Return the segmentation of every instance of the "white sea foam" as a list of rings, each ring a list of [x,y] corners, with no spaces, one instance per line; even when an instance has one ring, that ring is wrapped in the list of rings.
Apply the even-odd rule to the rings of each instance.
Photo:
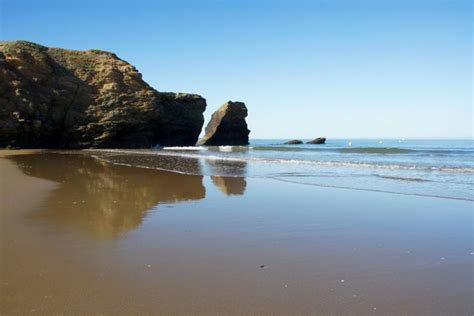
[[[232,152],[233,150],[233,146],[219,146],[219,151],[224,152]]]
[[[248,162],[273,163],[280,164],[309,165],[331,167],[358,168],[368,168],[394,170],[415,170],[431,172],[460,173],[474,173],[474,168],[462,167],[442,166],[438,167],[409,164],[378,163],[370,162],[358,162],[354,161],[348,162],[342,161],[320,160],[283,159],[275,158],[253,157],[246,156],[242,157],[193,153],[174,152],[163,150],[158,151],[142,150],[101,149],[95,149],[94,151],[117,153],[155,155],[189,158],[210,160],[223,161]],[[175,150],[180,147],[171,147]],[[198,147],[189,147],[192,148],[200,148]]]
[[[200,151],[207,150],[206,147],[198,146],[177,146],[173,147],[165,147],[161,148],[164,150],[168,150],[185,151]]]

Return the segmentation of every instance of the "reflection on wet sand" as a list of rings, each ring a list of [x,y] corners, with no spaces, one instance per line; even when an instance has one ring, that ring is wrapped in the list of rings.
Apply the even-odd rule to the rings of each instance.
[[[211,171],[212,174],[216,174],[215,176],[211,176],[212,181],[220,191],[227,195],[243,195],[245,191],[247,183],[245,179],[247,164],[246,162],[226,161],[216,161],[208,160],[207,165]],[[227,175],[233,175],[231,176],[225,176]]]
[[[125,153],[101,151],[92,151],[95,157],[99,159],[110,163],[122,165],[129,165],[144,168],[164,170],[172,170],[179,173],[198,175],[203,174],[199,159],[187,157],[167,155],[162,155],[158,153],[133,151]],[[208,168],[206,174],[210,174],[212,181],[220,191],[227,195],[243,195],[246,187],[246,182],[245,178],[247,169],[247,162],[241,161],[211,160],[205,160],[205,166]]]
[[[161,155],[157,154],[152,151],[139,152],[135,151],[127,152],[126,153],[101,151],[90,151],[93,155],[95,157],[101,160],[109,162],[114,164],[132,166],[143,168],[154,169],[177,172],[178,173],[196,175],[202,175],[200,164],[198,159],[185,157]]]
[[[245,178],[241,177],[227,177],[217,176],[213,176],[211,177],[212,181],[220,191],[227,195],[243,195],[245,191],[246,186],[246,182]]]
[[[43,208],[30,214],[32,218],[54,223],[56,227],[65,227],[69,229],[76,229],[92,238],[103,239],[111,239],[138,227],[142,222],[148,210],[160,203],[165,203],[190,200],[197,200],[205,198],[205,189],[202,182],[203,176],[190,176],[161,171],[113,165],[102,162],[85,155],[77,154],[48,154],[18,156],[10,157],[26,175],[52,180],[61,184],[51,195]]]
[[[226,176],[238,176],[242,177],[246,176],[247,170],[247,162],[243,161],[237,161],[215,160],[207,160],[206,163],[207,166],[210,170],[213,175]]]

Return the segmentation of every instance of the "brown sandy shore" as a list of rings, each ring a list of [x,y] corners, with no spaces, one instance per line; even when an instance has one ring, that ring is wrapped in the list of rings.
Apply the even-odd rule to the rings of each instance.
[[[194,175],[108,164],[82,152],[56,153],[45,151],[0,151],[0,242],[0,315],[150,315],[155,314],[178,315],[316,315],[391,315],[470,315],[474,314],[473,295],[473,217],[472,202],[304,186],[264,179],[199,175],[199,162],[191,160],[182,161],[180,165],[187,170],[197,170]],[[161,157],[138,157],[120,157],[119,162],[146,163],[148,167],[164,167],[177,162]]]

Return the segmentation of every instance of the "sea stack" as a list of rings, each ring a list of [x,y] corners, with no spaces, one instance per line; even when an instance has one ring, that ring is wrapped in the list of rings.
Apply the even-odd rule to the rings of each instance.
[[[249,130],[245,119],[248,113],[246,106],[243,102],[236,102],[228,101],[215,112],[213,114],[210,121],[206,127],[204,137],[198,141],[198,145],[217,146],[222,146],[229,145],[236,146],[249,144],[249,136],[250,130]]]
[[[135,67],[117,57],[114,53],[98,50],[88,50],[82,51],[50,48],[26,41],[0,42],[0,147],[41,148],[148,148],[155,145],[174,146],[194,145],[201,131],[204,120],[203,113],[206,107],[206,100],[199,95],[180,93],[166,93],[158,92],[147,84]]]
[[[326,140],[326,138],[324,137],[319,137],[317,138],[307,142],[307,144],[325,144]]]

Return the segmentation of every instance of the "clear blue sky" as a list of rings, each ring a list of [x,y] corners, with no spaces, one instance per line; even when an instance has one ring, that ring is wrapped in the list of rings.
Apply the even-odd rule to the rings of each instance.
[[[471,138],[473,134],[472,87],[472,5],[470,0],[449,0],[309,1],[288,0],[220,1],[144,1],[91,1],[46,1],[0,0],[0,39],[5,40],[30,40],[47,46],[81,49],[95,48],[113,51],[143,72],[144,79],[159,91],[192,92],[204,96],[208,102],[206,118],[225,100],[244,101],[249,109],[248,122],[254,138],[309,138],[321,135],[334,138],[342,137]]]

